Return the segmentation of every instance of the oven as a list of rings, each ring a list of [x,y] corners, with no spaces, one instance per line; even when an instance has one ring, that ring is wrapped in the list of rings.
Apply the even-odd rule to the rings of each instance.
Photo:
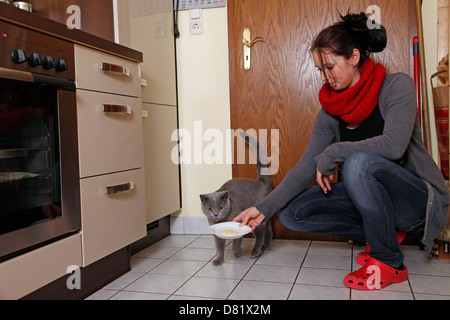
[[[77,119],[74,71],[73,44],[55,37],[8,23],[0,21],[0,262],[32,250],[77,232],[81,229],[80,188],[77,131]]]

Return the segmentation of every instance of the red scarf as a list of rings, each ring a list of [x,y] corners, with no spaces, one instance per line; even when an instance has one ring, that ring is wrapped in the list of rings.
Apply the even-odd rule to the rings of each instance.
[[[360,80],[352,87],[342,92],[335,91],[331,89],[328,83],[325,83],[319,94],[319,99],[324,109],[329,113],[340,118],[348,124],[357,124],[369,118],[378,103],[378,97],[386,75],[386,70],[384,66],[375,63],[368,57],[363,64]]]

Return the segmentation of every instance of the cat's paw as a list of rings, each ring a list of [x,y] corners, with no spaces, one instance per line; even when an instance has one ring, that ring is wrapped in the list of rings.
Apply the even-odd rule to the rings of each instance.
[[[263,252],[263,250],[252,250],[251,255],[252,258],[258,258]]]
[[[214,266],[221,266],[223,264],[223,260],[213,260],[212,262]]]
[[[241,250],[233,252],[235,257],[241,257],[242,253],[242,251]]]

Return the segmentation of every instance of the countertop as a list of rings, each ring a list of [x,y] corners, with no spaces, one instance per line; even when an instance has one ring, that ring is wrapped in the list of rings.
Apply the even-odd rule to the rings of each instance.
[[[0,2],[0,20],[15,24],[59,38],[71,42],[84,45],[92,48],[118,56],[138,63],[143,61],[143,54],[138,51],[101,38],[83,31],[75,29],[71,30],[64,24],[51,20],[31,12],[20,9],[6,3]]]

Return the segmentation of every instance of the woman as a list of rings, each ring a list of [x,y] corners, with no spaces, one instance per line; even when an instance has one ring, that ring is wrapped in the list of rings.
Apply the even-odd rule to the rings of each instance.
[[[361,269],[351,273],[344,278],[344,284],[349,287],[363,290],[380,289],[390,284],[406,281],[408,274],[399,245],[407,232],[423,232],[423,245],[430,251],[434,240],[446,224],[449,195],[440,171],[424,147],[418,117],[414,81],[405,74],[386,74],[386,69],[380,64],[374,63],[370,57],[371,53],[384,51],[387,43],[386,30],[381,26],[377,29],[369,29],[368,25],[373,26],[364,13],[341,16],[341,21],[323,30],[315,39],[311,49],[315,65],[320,72],[324,84],[318,96],[323,108],[317,115],[308,146],[300,160],[276,189],[261,202],[241,213],[235,220],[254,228],[278,211],[279,221],[288,228],[296,231],[331,234],[369,245],[366,250],[358,255],[357,262],[363,265]],[[338,182],[332,184],[336,167],[338,167]],[[319,186],[307,188],[315,178]]]

